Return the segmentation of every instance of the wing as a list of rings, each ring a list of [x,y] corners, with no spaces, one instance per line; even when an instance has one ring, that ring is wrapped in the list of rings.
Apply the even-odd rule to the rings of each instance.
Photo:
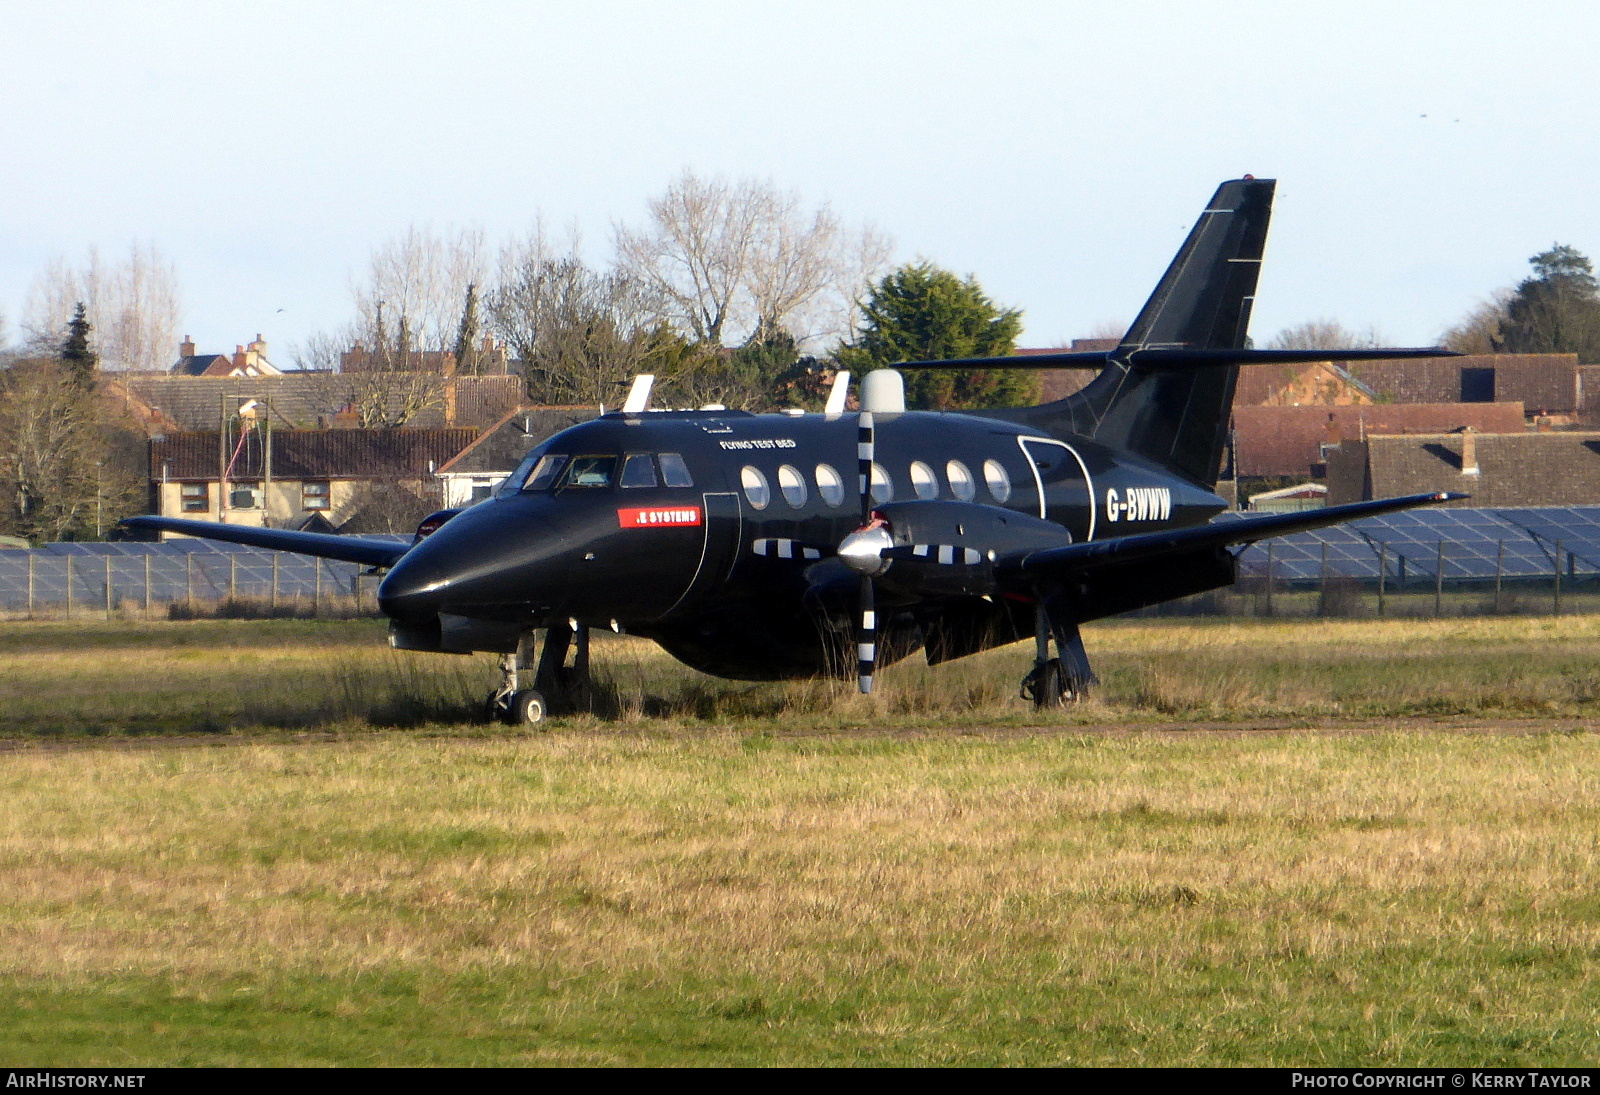
[[[877,580],[884,588],[908,601],[968,596],[1031,596],[1041,584],[1070,582],[1079,590],[1085,611],[1106,615],[1232,583],[1233,561],[1226,548],[1400,510],[1459,499],[1463,494],[1433,493],[1354,503],[1304,512],[1241,517],[1196,526],[1075,543],[1064,528],[1045,520],[985,505],[937,501],[891,503],[875,508],[892,529],[894,544],[880,553],[890,564]]]
[[[1033,575],[1107,565],[1120,565],[1163,556],[1249,543],[1400,510],[1461,499],[1466,495],[1438,492],[1354,503],[1295,513],[1239,518],[1200,526],[1079,543],[1031,551],[1002,560],[997,569],[1000,574]]]
[[[131,528],[174,532],[186,535],[273,549],[379,567],[389,567],[410,550],[411,543],[358,538],[354,537],[227,524],[157,516],[140,516],[122,520],[121,525]]]

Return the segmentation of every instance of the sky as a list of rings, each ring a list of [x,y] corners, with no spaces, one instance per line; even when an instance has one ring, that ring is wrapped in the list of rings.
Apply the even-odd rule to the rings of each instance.
[[[492,242],[527,231],[537,219],[580,232],[589,258],[608,261],[613,224],[642,222],[646,203],[686,168],[704,176],[759,177],[889,235],[897,262],[925,259],[978,280],[995,302],[1024,310],[1023,345],[1050,346],[1132,318],[1218,181],[1247,173],[1280,180],[1251,334],[1261,343],[1282,327],[1320,317],[1379,331],[1389,345],[1428,345],[1477,302],[1528,274],[1527,257],[1559,241],[1600,257],[1600,82],[1590,59],[1600,35],[1600,4],[1451,2],[1091,3],[790,2],[382,3],[54,3],[7,5],[0,77],[0,314],[16,334],[30,283],[47,263],[153,243],[178,269],[185,329],[204,352],[225,352],[261,332],[281,363],[292,345],[352,318],[351,285],[374,247],[409,228],[481,228]]]

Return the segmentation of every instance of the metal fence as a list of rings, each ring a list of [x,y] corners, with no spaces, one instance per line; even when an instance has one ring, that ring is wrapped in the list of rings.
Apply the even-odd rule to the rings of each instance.
[[[1419,509],[1259,542],[1241,553],[1237,594],[1255,598],[1249,605],[1231,604],[1229,610],[1270,614],[1366,612],[1447,615],[1474,612],[1551,612],[1600,610],[1600,507],[1517,507],[1488,509]]]
[[[0,610],[36,614],[70,613],[85,610],[111,612],[132,607],[148,610],[179,604],[187,606],[214,605],[225,600],[253,602],[269,609],[292,605],[308,605],[314,610],[345,598],[371,608],[375,579],[364,575],[362,565],[197,539],[157,543],[61,543],[30,550],[0,550]]]

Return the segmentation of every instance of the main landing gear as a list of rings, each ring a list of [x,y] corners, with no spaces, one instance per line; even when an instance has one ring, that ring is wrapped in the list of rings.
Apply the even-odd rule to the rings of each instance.
[[[1032,702],[1035,708],[1050,708],[1079,702],[1086,698],[1088,686],[1098,682],[1088,663],[1077,625],[1051,597],[1041,597],[1035,606],[1035,632],[1036,654],[1034,665],[1021,683],[1021,695]],[[1056,657],[1050,656],[1050,644],[1054,640]]]
[[[500,661],[501,685],[488,697],[485,713],[491,721],[502,721],[514,726],[531,726],[540,723],[550,710],[570,710],[586,705],[590,696],[589,649],[589,628],[572,621],[547,628],[535,669],[534,650],[536,641],[533,632],[523,634],[515,653],[503,655]],[[522,688],[520,678],[527,669],[534,669],[533,688]],[[572,664],[567,664],[570,651]]]

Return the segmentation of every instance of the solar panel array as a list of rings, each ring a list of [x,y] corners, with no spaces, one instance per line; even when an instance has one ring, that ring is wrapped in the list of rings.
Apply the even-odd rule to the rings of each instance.
[[[366,569],[358,564],[308,557],[240,545],[196,540],[157,543],[56,543],[34,550],[0,550],[0,609],[13,611],[101,605],[129,600],[159,604],[190,600],[214,601],[229,597],[287,601],[355,594],[358,577]]]
[[[1239,557],[1241,576],[1266,577],[1282,581],[1314,582],[1326,576],[1376,580],[1381,566],[1388,581],[1435,580],[1442,562],[1445,582],[1550,578],[1559,562],[1563,576],[1580,579],[1600,577],[1600,506],[1479,509],[1421,508],[1267,540],[1248,546]],[[362,565],[219,542],[185,539],[155,543],[58,543],[31,550],[0,550],[0,610],[64,607],[70,599],[73,606],[101,605],[107,601],[107,559],[110,563],[111,603],[129,599],[159,604],[190,599],[212,601],[231,596],[287,600],[354,594]],[[1244,515],[1224,514],[1219,521]],[[374,537],[403,541],[410,537]]]
[[[1566,577],[1593,578],[1600,574],[1600,507],[1525,507],[1488,509],[1422,508],[1354,521],[1339,526],[1262,541],[1248,547],[1240,556],[1241,575],[1267,576],[1269,560],[1272,578],[1288,581],[1315,581],[1324,576],[1376,580],[1380,568],[1390,580],[1436,579],[1441,573],[1445,582],[1551,578],[1558,564]]]

